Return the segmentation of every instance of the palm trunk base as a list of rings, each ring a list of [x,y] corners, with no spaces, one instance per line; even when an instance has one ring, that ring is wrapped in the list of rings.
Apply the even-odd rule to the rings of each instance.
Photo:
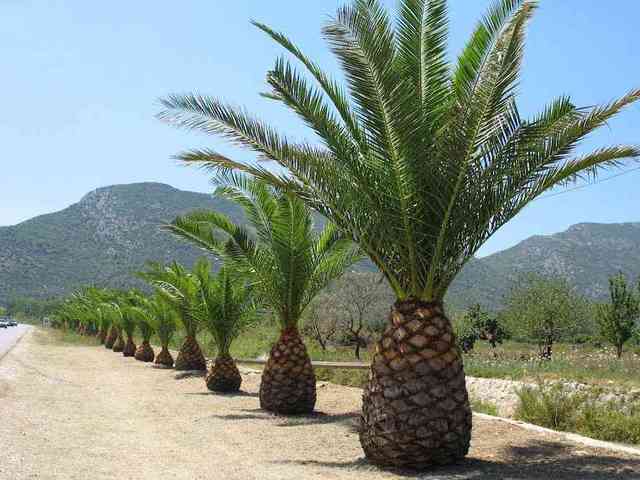
[[[168,367],[173,367],[174,363],[174,360],[172,356],[167,347],[162,347],[161,351],[155,358],[154,364],[161,365]]]
[[[124,357],[133,357],[135,354],[137,348],[133,340],[129,335],[126,342],[122,352]]]
[[[118,353],[123,351],[125,347],[125,343],[123,337],[120,335],[118,335],[112,349],[113,351]]]
[[[208,389],[217,392],[235,392],[239,390],[242,380],[240,373],[232,357],[228,355],[223,355],[217,357],[206,376],[205,381]]]
[[[288,329],[283,331],[279,339],[272,348],[271,353],[263,372],[260,387],[260,404],[263,409],[277,413],[286,414],[300,414],[311,413],[315,407],[316,397],[316,378],[306,348],[300,335],[296,329]]]
[[[113,327],[112,327],[105,341],[105,348],[109,349],[113,349],[113,348],[118,336],[117,330]]]
[[[186,338],[179,352],[175,362],[175,370],[206,370],[206,361],[202,353],[200,346],[195,338],[190,336]]]
[[[134,358],[139,361],[146,362],[151,362],[154,360],[155,354],[154,350],[150,345],[148,341],[143,341],[138,347],[135,352]]]
[[[440,304],[408,300],[396,303],[390,314],[390,323],[376,347],[368,384],[364,390],[360,440],[366,456],[372,463],[383,466],[425,469],[431,466],[453,463],[463,458],[469,451],[472,421],[461,355],[455,344],[455,340],[450,321],[446,317]]]

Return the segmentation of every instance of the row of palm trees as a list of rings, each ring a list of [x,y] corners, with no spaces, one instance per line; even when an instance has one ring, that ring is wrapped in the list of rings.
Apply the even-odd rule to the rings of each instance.
[[[302,67],[303,73],[287,59],[278,59],[266,78],[271,91],[263,95],[293,111],[315,134],[314,141],[296,142],[241,109],[202,95],[173,95],[164,99],[160,118],[176,126],[218,135],[256,153],[260,162],[239,162],[206,148],[179,154],[180,161],[213,171],[218,194],[240,203],[252,228],[242,227],[218,212],[196,212],[177,219],[165,229],[214,255],[224,267],[215,276],[203,262],[189,272],[179,265],[153,266],[141,275],[155,287],[154,308],[169,308],[184,328],[187,337],[175,362],[176,368],[204,368],[204,358],[196,339],[201,318],[235,332],[256,308],[268,308],[278,317],[281,331],[262,376],[259,399],[263,408],[282,413],[309,412],[315,403],[315,376],[297,326],[303,311],[316,294],[363,254],[376,265],[396,295],[386,329],[376,345],[368,384],[364,390],[360,440],[367,458],[375,464],[420,468],[457,461],[468,453],[471,435],[471,415],[461,356],[442,302],[451,282],[481,246],[498,230],[544,192],[640,156],[639,148],[617,144],[580,155],[573,153],[582,140],[640,98],[640,89],[602,106],[577,108],[568,97],[558,97],[530,119],[521,116],[516,101],[527,26],[538,4],[533,0],[496,0],[454,62],[447,51],[448,21],[446,0],[400,0],[395,23],[379,0],[355,0],[338,11],[322,32],[344,73],[344,85],[326,73],[285,35],[259,23],[254,24],[276,42]],[[132,296],[96,315],[112,326],[105,343],[131,353],[130,320],[161,315]],[[228,344],[233,335],[214,335],[221,355],[215,363],[224,374],[208,375],[208,386],[238,384],[233,364],[228,355]],[[312,211],[328,220],[320,234],[314,232]],[[78,312],[85,308],[79,300],[72,306]]]
[[[210,262],[203,258],[190,270],[175,262],[168,265],[152,263],[138,275],[156,290],[151,298],[134,291],[117,294],[92,288],[76,294],[61,307],[58,316],[68,322],[77,322],[80,333],[94,330],[106,347],[143,361],[154,361],[154,353],[149,342],[155,332],[159,337],[163,350],[155,359],[156,363],[170,366],[174,363],[167,348],[178,323],[184,331],[185,338],[174,364],[177,370],[206,370],[206,361],[197,339],[198,334],[204,326],[208,329],[217,347],[217,356],[206,378],[207,387],[214,391],[232,391],[240,389],[241,376],[230,354],[231,343],[260,312],[268,309],[280,322],[280,337],[273,347],[263,373],[260,388],[260,403],[263,409],[282,414],[312,413],[316,402],[316,380],[308,353],[298,328],[302,314],[307,306],[319,292],[361,257],[358,248],[330,223],[316,233],[312,211],[294,195],[277,191],[263,182],[236,175],[230,175],[218,194],[234,200],[243,208],[250,227],[234,224],[227,216],[211,211],[197,211],[177,219],[165,228],[181,238],[194,243],[219,260],[223,266],[214,274]],[[136,326],[142,335],[142,344],[136,348],[133,339]]]
[[[313,142],[295,142],[242,109],[202,95],[172,95],[161,101],[165,107],[158,117],[174,125],[217,135],[256,153],[260,162],[239,162],[207,148],[180,153],[179,160],[214,172],[216,182],[235,186],[221,192],[234,198],[237,186],[252,193],[239,196],[255,225],[274,211],[314,210],[330,221],[317,241],[306,223],[288,223],[278,214],[278,230],[257,228],[255,236],[214,213],[199,213],[177,220],[169,229],[212,252],[233,260],[255,276],[256,284],[280,319],[283,333],[273,349],[263,377],[261,400],[266,408],[287,401],[276,392],[288,393],[293,410],[313,404],[313,376],[295,322],[319,287],[340,269],[326,265],[324,249],[337,242],[345,250],[348,240],[356,244],[383,274],[398,298],[391,308],[388,327],[377,343],[368,385],[364,392],[360,440],[367,457],[376,464],[419,468],[454,462],[467,454],[471,435],[471,416],[462,363],[442,301],[450,284],[473,254],[499,229],[544,192],[640,156],[639,148],[617,144],[580,155],[573,153],[580,142],[640,97],[640,89],[602,106],[578,109],[566,95],[555,99],[529,120],[521,116],[516,101],[527,26],[538,4],[533,0],[497,0],[478,24],[458,58],[452,61],[447,48],[448,22],[447,0],[400,0],[395,23],[379,0],[353,0],[331,19],[321,32],[343,71],[345,84],[333,79],[285,35],[259,23],[254,24],[281,46],[304,71],[285,59],[278,59],[266,78],[271,91],[262,95],[291,109],[315,135]],[[266,200],[267,183],[278,192],[277,200]],[[265,182],[250,181],[240,173]]]

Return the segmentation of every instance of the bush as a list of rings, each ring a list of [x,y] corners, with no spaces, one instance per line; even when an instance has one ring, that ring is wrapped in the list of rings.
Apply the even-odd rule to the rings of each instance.
[[[635,405],[628,411],[621,411],[620,406],[614,403],[610,403],[602,405],[596,405],[592,403],[585,406],[582,410],[577,423],[577,431],[587,436],[606,441],[619,442],[633,444],[640,444],[640,405]]]
[[[514,415],[517,419],[552,429],[576,432],[600,440],[633,444],[640,444],[640,403],[624,404],[617,402],[597,403],[596,398],[596,393],[572,392],[566,385],[560,384],[541,383],[536,387],[525,387],[518,392],[520,402]]]
[[[556,430],[572,430],[576,422],[576,416],[580,407],[586,400],[585,395],[574,393],[565,385],[558,383],[539,383],[537,387],[524,387],[517,392],[519,401],[514,418],[531,423]]]
[[[498,416],[498,411],[497,407],[494,403],[477,399],[471,399],[470,403],[472,411],[489,415],[494,416]]]

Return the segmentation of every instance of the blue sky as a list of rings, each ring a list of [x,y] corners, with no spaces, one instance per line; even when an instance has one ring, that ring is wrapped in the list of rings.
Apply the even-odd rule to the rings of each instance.
[[[338,70],[318,33],[323,23],[344,2],[336,0],[255,0],[160,2],[151,0],[96,2],[76,1],[6,0],[0,4],[0,58],[3,63],[0,124],[1,160],[0,225],[12,225],[30,217],[64,208],[92,189],[105,185],[146,181],[165,182],[182,189],[206,192],[212,190],[204,173],[178,166],[170,157],[182,149],[207,145],[240,159],[251,159],[251,155],[231,148],[216,138],[175,130],[155,120],[158,98],[168,93],[194,91],[211,94],[247,107],[251,111],[297,137],[307,134],[297,120],[274,104],[257,96],[264,88],[264,76],[282,50],[248,23],[253,17],[289,34],[305,52],[332,71]],[[521,91],[521,111],[531,115],[558,94],[570,94],[577,105],[589,105],[610,100],[640,85],[640,64],[637,49],[637,20],[640,16],[640,2],[624,0],[615,1],[616,9],[599,0],[544,0],[531,25]],[[482,255],[505,248],[533,234],[547,234],[560,231],[574,223],[640,221],[640,170],[586,188],[535,202],[484,247]],[[451,0],[451,54],[457,54],[489,1]],[[634,106],[586,143],[585,147],[618,143],[640,143],[640,106]]]

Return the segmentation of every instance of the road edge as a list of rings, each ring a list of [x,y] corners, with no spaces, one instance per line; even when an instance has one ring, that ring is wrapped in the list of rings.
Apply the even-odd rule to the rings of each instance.
[[[23,333],[16,340],[12,346],[7,349],[4,353],[0,355],[0,362],[2,362],[5,357],[18,345],[25,336],[28,333],[33,330],[34,327],[30,325],[26,325],[27,327]]]

